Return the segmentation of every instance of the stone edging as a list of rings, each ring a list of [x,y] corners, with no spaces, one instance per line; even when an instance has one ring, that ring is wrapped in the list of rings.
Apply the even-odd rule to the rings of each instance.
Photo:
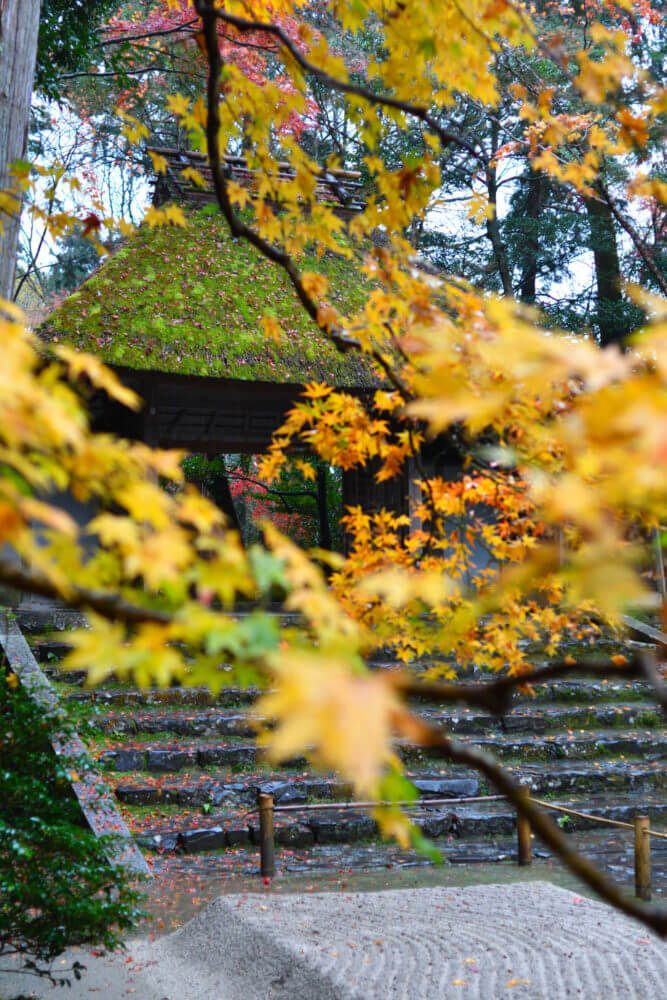
[[[52,739],[53,750],[66,761],[86,758],[85,774],[80,775],[75,771],[69,771],[71,785],[89,825],[97,837],[112,836],[123,840],[110,856],[112,863],[123,866],[135,873],[150,876],[151,872],[144,857],[134,841],[111,796],[104,786],[104,780],[94,768],[81,738],[76,734],[71,735],[55,735]],[[8,617],[5,609],[0,609],[0,643],[6,654],[9,665],[21,682],[26,691],[37,705],[48,712],[59,706],[58,696],[39,666],[17,622]]]

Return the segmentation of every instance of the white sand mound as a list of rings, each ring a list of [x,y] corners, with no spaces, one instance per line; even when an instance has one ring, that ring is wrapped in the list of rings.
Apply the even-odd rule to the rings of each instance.
[[[558,1000],[575,997],[584,1000],[663,1000],[667,995],[667,946],[639,925],[604,906],[544,882],[526,884],[405,890],[352,894],[249,895],[220,897],[177,932],[143,948],[152,987],[169,1000],[394,1000],[471,1000]]]
[[[108,1000],[451,1000],[665,1000],[667,996],[667,944],[608,907],[544,882],[459,888],[428,888],[370,893],[222,896],[177,932],[156,941],[131,942],[128,955],[91,956],[77,951],[62,959],[77,958],[88,966],[83,980],[64,992],[16,975],[0,976],[0,997],[34,989],[36,996],[84,1000],[98,994]]]

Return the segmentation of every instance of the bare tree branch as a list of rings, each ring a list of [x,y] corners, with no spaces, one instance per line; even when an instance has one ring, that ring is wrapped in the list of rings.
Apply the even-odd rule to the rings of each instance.
[[[177,70],[155,65],[143,67],[136,69],[126,69],[115,71],[105,71],[99,72],[94,70],[86,71],[79,71],[61,75],[56,78],[59,80],[68,80],[78,78],[114,78],[120,76],[137,76],[152,72],[159,73],[165,73],[178,76],[186,76],[198,79],[205,79],[204,74],[200,74],[187,71]]]
[[[600,182],[599,190],[613,215],[621,226],[628,233],[635,247],[663,294],[667,296],[667,278],[656,263],[651,252],[642,239],[631,221],[617,206],[607,186]]]
[[[552,849],[568,868],[605,901],[617,909],[634,918],[663,937],[667,936],[667,910],[642,903],[627,895],[589,860],[572,847],[567,837],[542,809],[533,802],[527,789],[521,785],[489,754],[474,747],[470,747],[446,735],[437,727],[424,724],[422,745],[441,752],[442,756],[448,760],[471,767],[485,775],[500,792],[529,820],[532,829],[548,847]]]
[[[421,682],[408,674],[397,676],[396,685],[405,696],[419,698],[425,701],[439,703],[461,702],[484,709],[497,716],[502,716],[510,709],[513,698],[518,688],[524,685],[540,684],[561,678],[582,675],[591,675],[607,679],[618,679],[625,680],[643,678],[649,681],[663,710],[667,713],[667,691],[650,656],[640,652],[619,667],[610,660],[576,661],[563,660],[526,674],[505,676],[488,683],[459,683]]]
[[[123,44],[127,42],[132,42],[146,38],[151,38],[171,35],[183,32],[189,35],[193,35],[194,31],[187,30],[198,23],[199,18],[194,18],[176,27],[166,29],[150,31],[133,35],[129,35],[111,38],[97,43],[94,47],[99,48],[117,44]]]
[[[167,612],[142,607],[126,600],[118,594],[106,591],[83,588],[72,583],[66,593],[61,592],[44,574],[34,570],[27,570],[15,561],[0,558],[0,582],[17,589],[55,599],[74,609],[92,610],[111,620],[120,620],[130,624],[137,624],[148,622],[167,624],[173,620],[173,616]]]

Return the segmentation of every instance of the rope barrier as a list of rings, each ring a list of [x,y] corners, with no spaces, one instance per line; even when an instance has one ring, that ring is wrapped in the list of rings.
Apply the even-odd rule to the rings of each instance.
[[[390,805],[406,807],[411,811],[442,805],[504,800],[506,796],[500,795],[390,802],[357,802],[353,801],[275,806],[271,794],[259,792],[257,809],[248,810],[244,815],[259,813],[260,839],[260,868],[262,876],[272,878],[275,874],[275,842],[274,813],[306,812],[368,808]],[[651,871],[650,840],[651,836],[667,840],[667,834],[650,829],[648,816],[635,816],[633,824],[587,813],[554,803],[531,797],[532,801],[543,808],[564,814],[619,828],[634,831],[635,869],[635,893],[640,898],[649,901],[651,897]],[[532,865],[532,835],[530,822],[521,812],[517,810],[517,858],[519,865]]]
[[[282,806],[278,805],[271,806],[273,813],[327,810],[343,810],[359,808],[373,808],[379,806],[391,806],[408,807],[412,809],[422,809],[445,804],[456,804],[476,802],[499,801],[505,799],[504,795],[414,800],[394,801],[381,800],[377,801],[333,801],[325,803],[307,803]],[[260,809],[258,805],[241,814],[241,818],[257,814]]]
[[[341,809],[370,808],[388,806],[408,807],[410,810],[427,808],[431,806],[446,804],[455,804],[494,801],[502,800],[506,797],[500,794],[493,796],[487,796],[431,799],[396,801],[351,801],[309,804],[298,804],[283,806],[273,806],[274,813],[279,812],[311,811],[331,809]]]
[[[307,812],[325,810],[341,810],[371,808],[389,806],[405,807],[412,811],[426,809],[433,806],[498,801],[506,799],[504,795],[448,798],[392,801],[383,800],[377,801],[333,801],[325,803],[306,803],[281,806],[272,805],[272,813]],[[579,811],[572,808],[536,798],[531,796],[533,802],[544,808],[564,814],[632,831],[636,828],[633,824]],[[650,828],[645,831],[648,835],[661,839],[667,839],[667,833]],[[259,805],[243,813],[244,817],[258,813]]]
[[[634,825],[629,823],[582,812],[566,807],[535,798],[531,800],[544,808],[585,819],[589,819],[596,822],[634,831],[635,829]],[[651,828],[647,828],[644,832],[648,835],[662,839],[667,839],[667,833],[657,831]]]

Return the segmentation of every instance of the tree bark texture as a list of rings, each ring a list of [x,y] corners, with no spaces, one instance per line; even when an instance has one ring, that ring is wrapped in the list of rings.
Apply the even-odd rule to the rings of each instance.
[[[240,523],[233,499],[227,476],[222,474],[217,474],[207,477],[206,483],[207,491],[212,501],[226,514],[230,521],[232,526],[238,533],[241,538],[243,537]]]
[[[522,269],[519,290],[519,296],[522,301],[534,304],[536,296],[536,282],[538,270],[538,259],[540,246],[539,237],[539,220],[544,202],[545,188],[545,178],[543,173],[532,170],[527,179],[528,186],[525,207],[525,243],[521,265]]]
[[[496,212],[497,208],[497,172],[495,166],[489,166],[486,171],[486,180],[489,204],[493,209],[493,216],[486,221],[487,236],[491,242],[498,270],[501,280],[504,296],[511,296],[513,290],[510,270],[506,247],[502,240],[500,229]]]
[[[592,197],[585,199],[590,228],[591,249],[593,253],[597,288],[597,318],[600,334],[600,343],[604,345],[621,340],[630,332],[621,289],[621,275],[614,219],[610,208],[602,198]]]
[[[33,89],[37,47],[41,0],[0,0],[0,190],[5,191],[10,185],[10,168],[12,163],[24,157],[26,152],[31,98]],[[21,198],[17,197],[15,211],[1,217],[3,229],[0,233],[0,296],[11,300],[14,281]]]
[[[329,517],[327,497],[327,473],[325,468],[317,468],[317,496],[319,528],[319,543],[320,547],[327,550],[331,550],[331,536],[329,524]]]

